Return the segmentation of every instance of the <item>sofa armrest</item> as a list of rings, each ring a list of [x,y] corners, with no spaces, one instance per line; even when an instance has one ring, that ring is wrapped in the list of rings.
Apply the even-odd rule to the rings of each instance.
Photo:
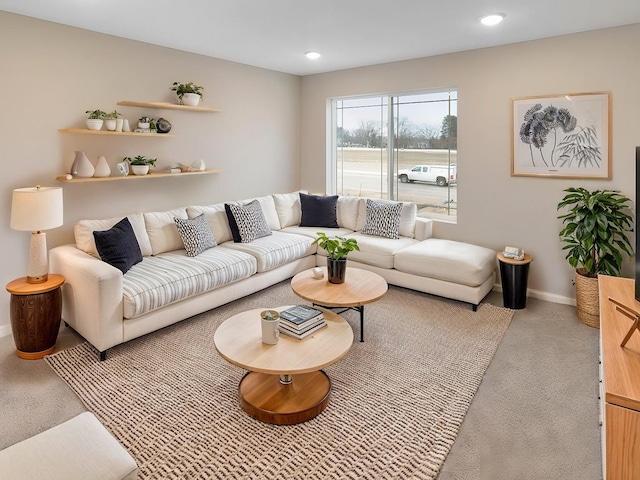
[[[431,238],[432,236],[433,220],[422,217],[416,217],[415,231],[414,234],[415,239],[422,241]]]
[[[73,245],[64,245],[51,249],[50,254],[50,271],[61,274],[66,278],[62,287],[63,299],[63,320],[101,352],[123,342],[123,304],[122,271],[78,249]]]

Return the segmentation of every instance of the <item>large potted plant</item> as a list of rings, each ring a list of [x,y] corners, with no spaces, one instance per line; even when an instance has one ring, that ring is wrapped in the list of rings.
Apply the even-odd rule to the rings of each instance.
[[[615,190],[601,190],[589,191],[583,188],[567,188],[565,196],[557,206],[558,210],[568,207],[569,212],[557,217],[564,222],[559,235],[564,244],[563,250],[567,251],[566,258],[571,266],[576,269],[575,275],[577,316],[582,322],[590,326],[599,327],[599,315],[598,274],[618,276],[621,270],[624,254],[633,257],[633,250],[626,233],[633,231],[633,219],[628,213],[630,199]]]
[[[317,232],[317,237],[313,243],[317,244],[327,252],[327,264],[328,282],[336,284],[344,283],[346,276],[346,267],[347,257],[350,252],[356,250],[360,250],[356,239],[352,238],[336,237],[330,238],[323,232]]]

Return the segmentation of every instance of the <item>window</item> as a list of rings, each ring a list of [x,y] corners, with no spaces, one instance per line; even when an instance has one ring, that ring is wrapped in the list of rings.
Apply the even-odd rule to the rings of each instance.
[[[332,119],[329,191],[333,193],[414,202],[418,204],[418,215],[455,222],[457,213],[457,92],[451,88],[445,91],[338,98],[331,100]]]

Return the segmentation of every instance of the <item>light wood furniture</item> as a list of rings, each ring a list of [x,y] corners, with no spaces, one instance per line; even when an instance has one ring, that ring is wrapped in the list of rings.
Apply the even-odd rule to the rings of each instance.
[[[179,110],[194,112],[216,113],[221,112],[221,110],[213,108],[201,106],[193,106],[174,104],[167,102],[151,102],[129,101],[119,101],[116,105],[139,107],[156,109]]]
[[[126,176],[93,177],[85,178],[87,177],[75,177],[70,180],[66,178],[66,175],[56,177],[56,180],[61,182],[72,183],[97,182],[127,180],[145,179],[169,177],[182,177],[196,175],[202,175],[219,173],[223,171],[219,169],[209,169],[209,170],[190,172],[173,173],[165,172],[151,172],[146,175],[138,175],[130,174]]]
[[[61,286],[64,282],[64,276],[56,274],[50,274],[45,282],[34,284],[27,282],[27,277],[22,277],[12,281],[6,287],[7,291],[11,293],[10,310],[11,326],[18,357],[25,359],[39,359],[54,351],[61,320],[62,302]]]
[[[57,130],[59,133],[70,134],[93,135],[120,136],[149,137],[164,137],[169,138],[175,135],[168,133],[161,134],[157,133],[143,132],[122,132],[103,130],[93,130],[78,128],[62,128]]]
[[[631,319],[616,309],[616,304],[608,299],[611,298],[640,315],[640,303],[635,300],[634,291],[634,280],[630,279],[600,275],[599,282],[600,318],[601,390],[600,394],[601,402],[603,465],[603,472],[605,480],[640,480],[640,334],[631,335],[624,348],[621,344],[633,323]]]
[[[345,282],[341,284],[332,284],[327,281],[327,271],[324,267],[324,276],[321,280],[313,277],[313,269],[301,272],[294,276],[291,282],[292,290],[300,297],[317,305],[327,307],[343,307],[347,309],[354,309],[360,313],[360,341],[364,342],[364,306],[380,299],[388,290],[387,282],[380,276],[375,273],[365,270],[351,267],[347,267]]]
[[[331,384],[329,378],[321,369],[338,361],[349,351],[353,342],[353,332],[348,323],[337,314],[324,310],[327,326],[300,340],[281,334],[277,345],[262,344],[261,321],[260,312],[268,308],[262,308],[241,313],[228,319],[219,326],[214,335],[214,343],[220,355],[229,362],[249,371],[242,379],[239,386],[240,405],[249,415],[263,422],[281,425],[291,425],[311,419],[324,410],[330,398]],[[290,306],[274,308],[280,312]]]

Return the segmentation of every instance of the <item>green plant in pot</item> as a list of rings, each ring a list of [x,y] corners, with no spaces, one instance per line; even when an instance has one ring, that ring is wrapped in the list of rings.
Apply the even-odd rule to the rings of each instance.
[[[89,110],[84,113],[89,114],[88,119],[86,121],[87,128],[90,130],[101,130],[102,126],[107,115],[104,111],[98,109],[94,110]]]
[[[144,175],[148,174],[151,167],[155,165],[157,158],[150,158],[143,156],[139,155],[132,158],[130,157],[125,157],[124,160],[129,162],[131,167],[132,172],[136,175]]]
[[[344,283],[346,276],[346,267],[347,257],[349,253],[355,250],[360,250],[356,239],[352,238],[336,237],[329,238],[324,232],[317,232],[317,237],[312,244],[317,244],[327,252],[327,261],[328,281],[335,284]]]
[[[568,212],[557,217],[563,221],[563,227],[558,235],[564,244],[563,250],[567,251],[566,258],[571,266],[576,269],[575,277],[576,289],[576,302],[578,318],[588,326],[599,327],[598,274],[618,276],[622,267],[624,254],[633,257],[633,250],[627,234],[633,231],[633,218],[628,214],[630,199],[615,190],[601,190],[589,191],[583,188],[567,188],[565,196],[557,206],[558,210],[569,208]]]
[[[197,106],[202,96],[202,91],[204,87],[196,85],[195,83],[191,82],[186,83],[174,82],[171,90],[176,92],[180,104],[192,106]]]

